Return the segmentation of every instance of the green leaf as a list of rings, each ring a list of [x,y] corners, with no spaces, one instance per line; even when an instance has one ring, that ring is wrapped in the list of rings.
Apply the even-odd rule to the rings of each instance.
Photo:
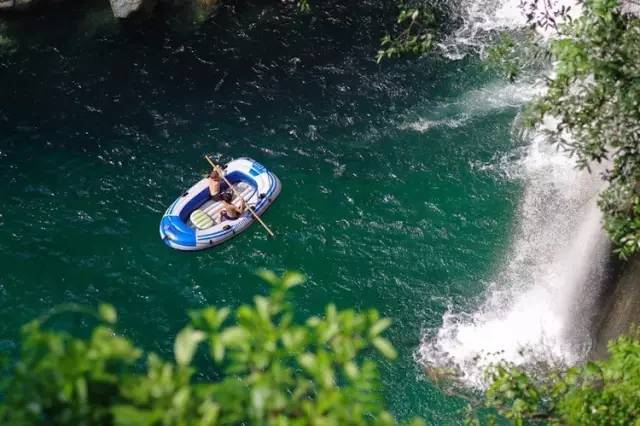
[[[215,362],[219,363],[223,360],[225,352],[225,347],[219,336],[213,336],[210,341],[210,345],[211,353],[213,357]]]
[[[150,425],[154,424],[160,420],[161,416],[157,415],[160,413],[149,410],[139,409],[130,405],[114,405],[110,410],[114,419],[113,421],[115,426],[131,426]]]
[[[269,284],[274,287],[279,287],[283,284],[281,280],[273,271],[265,269],[260,269],[255,273],[262,279]]]
[[[308,318],[306,324],[310,327],[314,328],[321,324],[322,322],[322,321],[319,317],[315,316],[311,316],[313,317]]]
[[[179,411],[184,411],[187,407],[189,403],[190,397],[190,391],[188,387],[181,387],[173,396],[171,401],[173,408]]]
[[[588,362],[585,366],[585,372],[592,375],[597,375],[601,374],[601,370],[599,366],[596,363],[592,362]]]
[[[117,313],[115,309],[112,305],[108,304],[99,304],[98,311],[99,315],[102,320],[109,324],[115,324],[117,320]]]
[[[295,271],[288,271],[283,274],[282,281],[286,289],[292,288],[301,284],[306,281],[306,277],[302,273]]]
[[[344,366],[345,373],[348,378],[353,381],[354,380],[358,377],[359,373],[357,365],[355,362],[349,361],[351,362],[347,362]]]
[[[187,326],[176,337],[174,345],[174,352],[176,360],[178,364],[184,366],[188,365],[191,361],[199,343],[205,339],[205,333]]]
[[[371,337],[375,337],[377,336],[385,330],[391,325],[391,320],[387,318],[382,318],[377,321],[370,327],[369,332],[369,336]]]
[[[201,421],[200,425],[215,425],[217,424],[220,412],[220,405],[211,401],[204,401],[199,408],[199,410],[202,415]]]
[[[87,404],[87,398],[88,394],[87,385],[86,379],[81,377],[81,378],[76,379],[76,392],[78,400],[83,404]]]
[[[380,337],[376,337],[371,341],[374,347],[384,356],[389,359],[394,359],[397,357],[397,353],[393,346],[387,339]]]
[[[270,387],[264,385],[260,385],[251,390],[251,402],[252,408],[257,419],[261,419],[263,418],[267,401],[271,393]]]
[[[412,418],[407,425],[408,426],[427,426],[427,424],[423,419],[419,418],[415,417],[417,418]]]
[[[379,426],[392,426],[396,424],[396,423],[391,415],[391,414],[386,411],[384,411],[379,414],[377,419],[376,420],[376,425]]]
[[[254,302],[256,307],[256,311],[257,311],[260,318],[265,321],[268,321],[270,317],[270,312],[269,308],[270,304],[270,300],[268,298],[261,296],[254,296]]]
[[[231,311],[226,307],[219,309],[214,308],[216,307],[208,307],[200,310],[192,311],[190,315],[194,326],[198,328],[209,328],[215,330],[219,328],[226,319]]]
[[[227,328],[221,332],[220,337],[222,343],[227,346],[233,346],[238,347],[246,344],[251,337],[251,333],[243,327],[239,326],[235,326]]]
[[[316,367],[316,360],[317,360],[316,356],[310,353],[305,353],[298,356],[298,363],[307,371],[311,373],[315,371]]]

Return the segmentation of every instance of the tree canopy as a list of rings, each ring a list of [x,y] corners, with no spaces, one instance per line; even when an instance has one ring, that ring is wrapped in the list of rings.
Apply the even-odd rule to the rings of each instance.
[[[617,0],[586,0],[580,17],[558,26],[558,35],[551,41],[549,49],[554,63],[555,75],[548,79],[546,93],[530,107],[530,125],[536,125],[549,118],[557,122],[549,132],[552,141],[576,159],[579,167],[589,169],[593,162],[604,162],[606,169],[603,177],[609,184],[601,195],[599,203],[605,218],[605,228],[610,235],[621,257],[627,258],[640,250],[640,152],[640,18]]]

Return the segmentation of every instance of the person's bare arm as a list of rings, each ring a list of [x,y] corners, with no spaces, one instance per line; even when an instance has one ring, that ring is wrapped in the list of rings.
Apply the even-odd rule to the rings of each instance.
[[[229,203],[225,203],[225,207],[224,208],[230,213],[231,213],[236,216],[240,216],[242,213],[243,212],[234,205],[235,204]]]
[[[240,203],[240,208],[239,208],[235,206],[236,205],[232,206],[234,211],[235,211],[238,216],[240,216],[244,210],[244,203],[243,205],[241,201]]]

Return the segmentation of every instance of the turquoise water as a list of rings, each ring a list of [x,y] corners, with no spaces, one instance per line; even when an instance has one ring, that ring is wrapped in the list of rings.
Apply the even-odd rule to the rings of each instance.
[[[19,326],[39,313],[64,302],[113,303],[120,312],[119,331],[164,356],[172,357],[172,337],[186,323],[186,310],[206,305],[238,305],[264,289],[253,275],[258,267],[302,270],[310,281],[295,293],[296,306],[304,314],[318,313],[331,300],[341,307],[375,307],[395,321],[389,336],[402,355],[397,363],[383,365],[386,397],[394,414],[402,418],[421,415],[439,424],[457,423],[462,401],[444,396],[426,380],[413,357],[423,332],[438,328],[448,307],[473,305],[505,253],[522,185],[505,174],[502,167],[520,143],[510,133],[519,102],[491,98],[504,84],[473,57],[454,61],[434,55],[376,64],[373,59],[384,25],[395,13],[387,6],[369,2],[347,9],[330,2],[316,7],[312,16],[300,17],[290,10],[249,4],[226,11],[196,27],[166,14],[142,25],[115,26],[100,7],[89,6],[65,15],[13,19],[5,24],[15,46],[0,55],[0,169],[2,206],[0,218],[0,346],[13,349]],[[205,152],[224,162],[239,156],[250,156],[270,168],[282,180],[283,193],[264,217],[278,236],[270,240],[257,224],[227,244],[208,251],[184,254],[165,247],[158,236],[158,221],[168,205],[206,171]]]

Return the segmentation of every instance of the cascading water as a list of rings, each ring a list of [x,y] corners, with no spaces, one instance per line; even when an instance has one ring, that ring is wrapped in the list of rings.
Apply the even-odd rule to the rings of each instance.
[[[445,56],[451,59],[458,59],[465,56],[470,50],[483,56],[488,40],[499,31],[521,30],[530,24],[525,14],[530,15],[534,22],[545,19],[546,14],[554,15],[555,24],[560,24],[567,18],[573,19],[579,15],[581,10],[580,0],[557,0],[545,1],[543,6],[539,8],[537,3],[543,3],[539,0],[461,0],[454,7],[457,11],[461,24],[440,42],[438,46]],[[537,29],[538,34],[544,39],[552,37],[555,32],[552,25]],[[560,9],[564,11],[564,16],[555,16]]]
[[[583,360],[590,348],[590,327],[601,283],[606,273],[608,241],[601,228],[601,216],[595,200],[603,182],[595,169],[592,173],[576,170],[574,161],[555,149],[538,131],[528,137],[530,143],[524,155],[511,167],[524,182],[524,191],[509,253],[503,264],[499,265],[480,303],[468,312],[460,312],[460,307],[453,307],[444,315],[442,326],[437,330],[427,331],[416,358],[425,366],[456,367],[462,381],[471,386],[482,386],[482,374],[489,364],[502,360],[518,364],[537,362],[570,364]],[[526,23],[518,2],[508,0],[504,3],[481,1],[466,5],[464,24],[442,48],[452,57],[471,48],[481,51],[484,40],[492,30],[517,29]],[[510,98],[523,102],[530,98],[532,87],[505,83],[506,87],[521,92],[523,96]],[[427,130],[434,124],[427,119],[408,127],[421,131]]]
[[[521,2],[520,0],[463,0],[457,7],[462,24],[439,44],[440,49],[451,59],[461,58],[470,50],[482,53],[486,44],[486,37],[492,33],[498,31],[521,28],[526,24],[526,20],[519,6]]]
[[[600,213],[595,200],[601,182],[598,175],[576,170],[574,163],[538,137],[532,143],[520,164],[526,187],[520,210],[520,217],[509,254],[504,265],[486,291],[485,299],[475,311],[470,313],[457,313],[453,310],[445,314],[441,328],[433,335],[426,336],[418,354],[420,361],[428,365],[453,366],[459,369],[462,379],[472,385],[482,385],[482,372],[490,363],[502,360],[524,365],[531,360],[553,363],[574,363],[584,358],[590,347],[590,325],[601,282],[606,271],[608,241],[601,229]]]

